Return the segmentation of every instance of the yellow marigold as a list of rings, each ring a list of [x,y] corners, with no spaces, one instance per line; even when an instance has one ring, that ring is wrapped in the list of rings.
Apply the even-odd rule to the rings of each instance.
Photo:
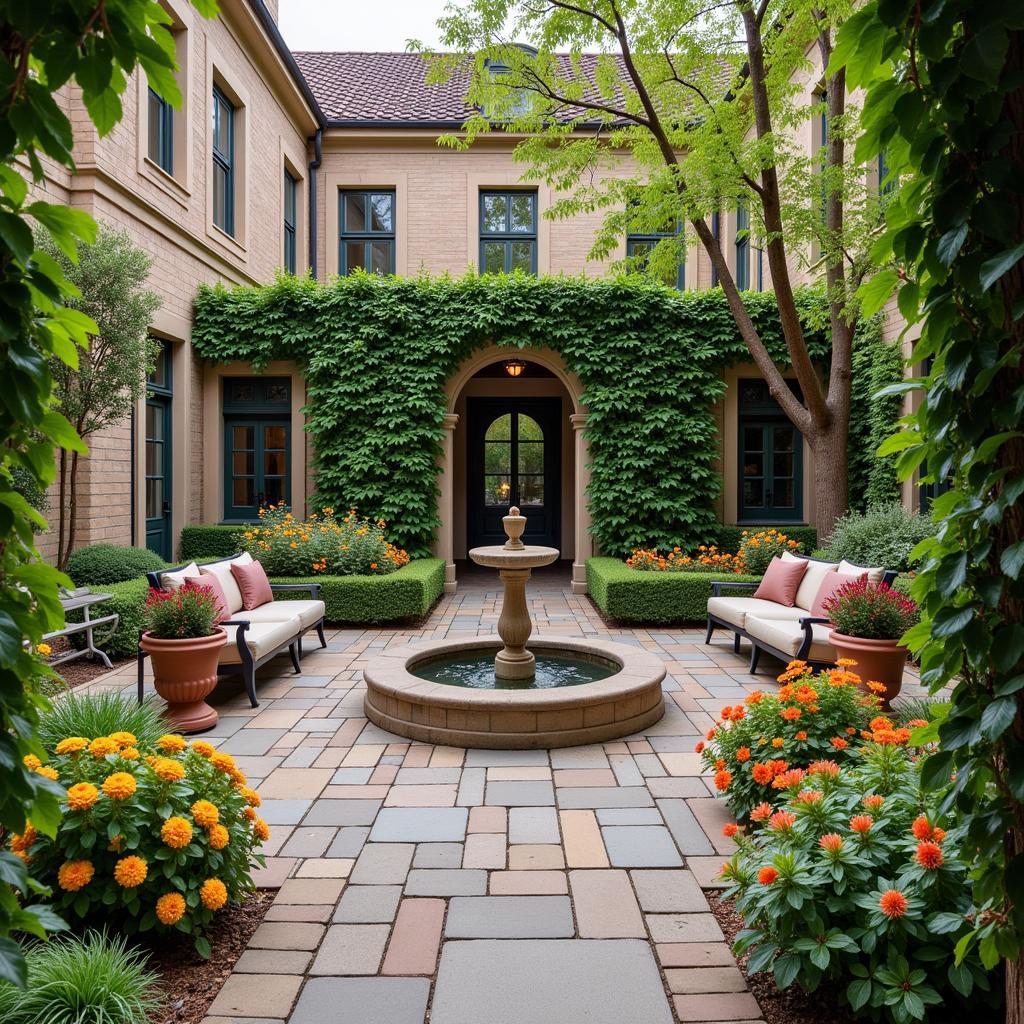
[[[118,800],[126,799],[135,793],[137,786],[134,776],[127,772],[116,772],[107,778],[102,785],[103,792],[110,798]]]
[[[110,739],[115,741],[120,747],[134,747],[138,742],[136,735],[128,731],[118,731],[110,734]]]
[[[182,779],[186,773],[181,763],[168,758],[158,758],[152,767],[155,773],[162,779],[166,781],[174,781]]]
[[[135,747],[124,747],[120,752],[119,756],[123,759],[133,761],[140,759],[140,752]]]
[[[32,770],[38,770],[42,765],[41,761],[35,754],[29,754],[24,756],[23,763],[26,767]]]
[[[97,759],[102,758],[110,754],[117,753],[119,749],[119,744],[109,736],[95,738],[89,745],[89,750]]]
[[[110,842],[107,847],[108,851],[118,853],[123,852],[125,839],[123,835],[117,834]]]
[[[162,826],[160,835],[164,843],[172,848],[179,849],[186,847],[191,841],[193,832],[191,824],[183,818],[174,816],[165,820]]]
[[[255,790],[246,786],[240,786],[239,791],[250,806],[255,807],[261,806],[261,798]]]
[[[213,754],[210,759],[214,767],[228,774],[235,768],[235,762],[231,755],[227,753],[218,751]]]
[[[207,741],[197,740],[191,743],[191,748],[204,757],[209,758],[216,752],[216,748]]]
[[[270,836],[270,831],[269,826],[266,821],[259,817],[257,817],[254,822],[254,832],[261,842],[264,842],[268,840]]]
[[[70,892],[78,891],[88,885],[94,875],[94,868],[91,862],[87,860],[66,861],[58,870],[58,882],[61,888]]]
[[[69,809],[79,811],[89,810],[96,802],[99,794],[97,787],[87,781],[71,786],[67,792],[67,800]]]
[[[10,848],[13,853],[26,852],[33,844],[37,837],[37,832],[30,822],[26,822],[25,831],[21,834],[12,834],[10,842]]]
[[[200,826],[204,828],[209,828],[216,824],[219,820],[219,810],[214,804],[206,800],[199,800],[192,804],[190,809],[195,822]]]
[[[141,857],[132,855],[119,859],[114,868],[114,879],[122,888],[135,888],[144,882],[147,876],[148,870],[146,861]]]
[[[223,882],[215,877],[205,881],[200,888],[200,897],[204,906],[210,910],[216,911],[220,909],[226,904],[228,897],[227,889]]]
[[[250,821],[255,821],[257,816],[256,812],[254,808],[250,806],[246,806],[242,812],[243,817]]]
[[[183,736],[176,734],[164,734],[156,742],[156,746],[165,753],[180,753],[186,749],[187,743]]]
[[[44,657],[48,657],[52,652],[52,646],[44,642],[36,645],[36,649],[37,653]]]
[[[55,749],[56,754],[61,755],[75,755],[88,747],[89,741],[82,737],[68,737],[58,742]]]
[[[220,850],[227,846],[230,840],[230,835],[226,827],[220,824],[214,824],[209,828],[208,835],[210,847],[214,850]]]
[[[182,895],[176,892],[163,895],[156,902],[156,914],[159,921],[165,925],[173,925],[180,921],[185,912],[185,901]]]
[[[37,773],[47,778],[55,781],[59,779],[59,774],[56,769],[48,765],[44,765],[36,769]]]

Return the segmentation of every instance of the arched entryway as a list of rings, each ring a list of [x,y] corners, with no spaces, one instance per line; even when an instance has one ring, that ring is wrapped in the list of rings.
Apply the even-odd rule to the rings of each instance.
[[[585,439],[586,410],[580,405],[581,384],[556,352],[543,348],[520,349],[490,346],[465,361],[447,383],[448,407],[444,445],[439,467],[439,527],[434,550],[446,561],[446,591],[456,590],[456,565],[473,545],[501,542],[501,519],[510,504],[519,503],[527,516],[533,543],[558,547],[564,560],[572,560],[572,587],[575,592],[585,591],[585,563],[592,551],[585,491],[589,479]],[[522,364],[510,373],[506,364],[512,359]]]

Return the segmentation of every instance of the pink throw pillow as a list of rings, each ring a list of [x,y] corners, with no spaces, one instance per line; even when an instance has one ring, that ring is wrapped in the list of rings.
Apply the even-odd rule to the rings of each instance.
[[[212,593],[217,610],[216,622],[226,621],[231,617],[226,596],[219,581],[214,576],[189,576],[184,578],[181,589],[188,589],[205,590]]]
[[[771,561],[753,597],[778,603],[787,607],[793,607],[800,583],[809,563],[804,559],[793,561],[784,560],[777,556]]]
[[[266,572],[258,560],[244,565],[231,561],[230,568],[241,592],[244,610],[252,610],[262,605],[273,601],[273,595]]]
[[[849,583],[867,579],[867,573],[857,574],[845,574],[834,570],[827,573],[823,578],[816,595],[811,604],[810,615],[817,617],[830,618],[824,607],[825,602],[833,596],[843,586]]]

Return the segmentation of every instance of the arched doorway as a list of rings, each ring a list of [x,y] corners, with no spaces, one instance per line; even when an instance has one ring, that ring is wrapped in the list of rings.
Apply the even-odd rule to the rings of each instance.
[[[528,518],[528,542],[560,548],[562,560],[572,561],[572,588],[577,592],[585,591],[585,562],[592,550],[584,491],[589,480],[584,435],[586,415],[579,402],[581,385],[556,352],[546,349],[513,349],[491,346],[468,359],[447,383],[448,409],[444,449],[439,466],[439,528],[434,549],[446,562],[446,591],[456,590],[456,566],[473,546],[504,542],[501,519],[511,504],[519,504]],[[508,368],[509,360],[517,360],[522,365]]]

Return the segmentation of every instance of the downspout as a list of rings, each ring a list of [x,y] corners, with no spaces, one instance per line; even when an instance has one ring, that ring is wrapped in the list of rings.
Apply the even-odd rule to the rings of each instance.
[[[135,404],[133,403],[130,413],[130,541],[131,546],[136,546],[136,489],[137,485],[136,476],[136,421],[137,417]]]
[[[313,145],[314,159],[310,161],[308,168],[308,180],[309,210],[308,220],[309,228],[309,266],[313,280],[318,280],[317,208],[317,172],[322,162],[322,127],[318,127],[315,134],[310,140]]]

